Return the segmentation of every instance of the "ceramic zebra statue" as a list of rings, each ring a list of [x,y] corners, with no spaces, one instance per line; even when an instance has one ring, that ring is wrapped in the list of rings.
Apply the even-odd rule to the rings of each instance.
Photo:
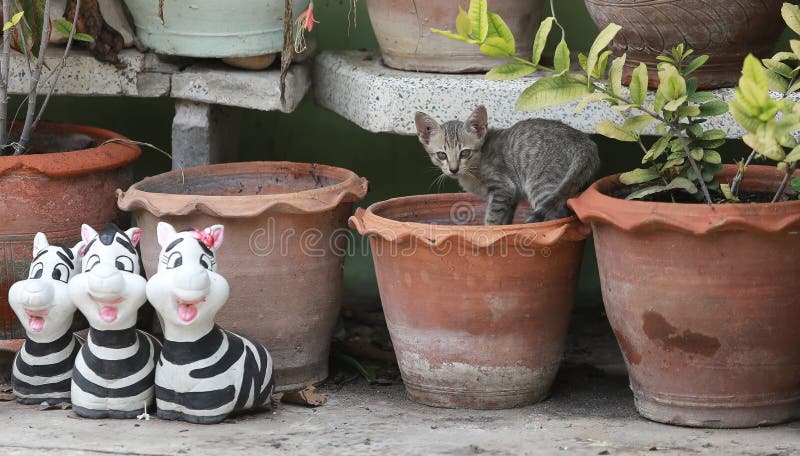
[[[35,235],[33,253],[28,279],[16,283],[9,289],[9,303],[26,330],[26,340],[15,358],[12,371],[12,387],[18,402],[25,404],[39,404],[43,402],[54,404],[70,401],[70,389],[74,360],[81,346],[80,341],[72,332],[71,328],[76,308],[70,298],[67,284],[74,275],[80,272],[80,261],[79,254],[82,242],[71,249],[61,244],[49,244],[46,235],[40,232]]]
[[[99,233],[86,224],[82,228],[82,235],[85,246],[82,264],[83,272],[72,279],[69,285],[69,291],[73,301],[90,323],[88,339],[76,358],[71,390],[73,409],[78,415],[89,418],[133,418],[153,408],[155,366],[160,350],[160,343],[152,336],[135,328],[138,310],[146,301],[146,281],[142,275],[137,247],[140,239],[141,230],[137,227],[124,232],[115,225],[109,224]]]
[[[216,272],[216,252],[223,240],[224,227],[217,225],[201,230],[188,230],[178,233],[171,225],[161,222],[156,230],[161,248],[157,273],[147,282],[147,296],[161,318],[165,338],[164,345],[156,371],[156,389],[157,413],[159,418],[184,420],[192,423],[209,424],[221,422],[231,413],[251,409],[271,407],[271,396],[274,389],[273,363],[270,355],[262,345],[247,338],[222,329],[215,324],[215,316],[228,299],[229,289],[227,281]]]

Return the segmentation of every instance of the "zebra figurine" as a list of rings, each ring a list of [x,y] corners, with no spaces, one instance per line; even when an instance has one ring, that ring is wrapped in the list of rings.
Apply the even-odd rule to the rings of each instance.
[[[82,226],[82,237],[85,244],[82,263],[83,272],[72,279],[69,285],[69,292],[73,301],[89,322],[90,330],[85,344],[76,358],[71,387],[73,410],[80,416],[90,418],[134,418],[147,411],[154,401],[155,363],[159,356],[160,344],[154,337],[135,328],[138,310],[146,301],[146,280],[141,274],[140,258],[137,249],[141,233],[139,227],[123,231],[113,224],[107,224],[99,234],[87,224]]]
[[[82,242],[71,249],[61,244],[50,245],[45,234],[40,232],[35,235],[33,247],[33,258],[29,271],[28,279],[17,282],[9,289],[9,304],[25,327],[26,338],[13,363],[12,376],[12,387],[18,402],[25,404],[38,404],[45,402],[51,405],[70,401],[70,386],[75,358],[81,346],[80,341],[72,332],[71,328],[76,308],[68,293],[68,282],[81,269],[79,254]]]
[[[147,283],[147,296],[159,315],[163,324],[165,340],[156,371],[157,416],[162,419],[181,420],[199,424],[213,424],[223,421],[229,414],[250,409],[271,408],[271,398],[274,388],[273,363],[270,355],[262,345],[245,337],[222,329],[215,324],[215,316],[228,299],[229,286],[226,280],[216,272],[216,252],[223,240],[224,228],[219,224],[202,230],[188,230],[178,233],[170,224],[161,222],[157,228],[158,241],[161,247],[157,272]]]

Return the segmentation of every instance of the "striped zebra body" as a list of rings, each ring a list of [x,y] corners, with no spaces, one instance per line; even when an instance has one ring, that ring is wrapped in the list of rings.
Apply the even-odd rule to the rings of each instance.
[[[51,405],[70,401],[71,378],[75,359],[81,347],[80,340],[70,330],[61,337],[52,342],[39,343],[27,338],[14,361],[12,373],[12,386],[19,403],[31,405],[46,402]]]
[[[176,342],[165,340],[155,377],[156,389],[157,413],[159,418],[173,420],[177,419],[199,424],[211,424],[223,421],[228,414],[245,410],[271,407],[271,396],[274,389],[273,366],[271,357],[263,346],[247,338],[214,326],[211,332],[194,342]]]
[[[75,360],[71,391],[73,408],[78,415],[90,418],[134,418],[144,412],[146,408],[152,411],[154,392],[155,366],[159,356],[161,346],[156,338],[144,332],[132,328],[120,330],[99,330],[91,328],[86,342]]]

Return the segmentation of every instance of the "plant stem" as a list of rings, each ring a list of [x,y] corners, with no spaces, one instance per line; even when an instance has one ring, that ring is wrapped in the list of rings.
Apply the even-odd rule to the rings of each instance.
[[[36,108],[38,87],[45,61],[45,55],[49,43],[50,33],[50,20],[51,0],[45,0],[45,4],[43,12],[42,31],[42,35],[36,64],[29,88],[28,97],[28,107],[26,117],[21,135],[18,144],[13,145],[15,150],[14,155],[20,155],[24,153],[30,141]]]
[[[731,192],[737,197],[739,192],[739,187],[743,178],[747,167],[750,163],[757,153],[755,150],[752,150],[745,162],[743,166],[738,170],[732,181],[731,186]]]
[[[0,154],[1,156],[8,142],[8,94],[9,76],[11,29],[8,29],[3,32],[3,42],[2,51],[0,54]],[[3,25],[11,19],[10,11],[10,1],[3,1],[2,5]]]
[[[713,202],[706,184],[703,178],[700,170],[696,162],[692,156],[686,140],[681,131],[679,125],[677,125],[670,123],[670,128],[679,140],[681,143],[687,155],[687,157],[696,175],[698,183],[699,183],[707,203],[714,211]]]
[[[772,200],[773,203],[778,201],[783,194],[789,181],[797,168],[798,164],[798,161],[796,161],[791,163],[791,165],[787,169],[786,173],[781,183]]]
[[[75,7],[75,12],[73,16],[72,26],[67,40],[62,58],[58,65],[51,73],[55,75],[50,88],[38,112],[31,128],[31,131],[35,131],[46,109],[50,99],[54,92],[61,71],[66,65],[67,61],[67,57],[71,49],[76,29],[81,4],[81,0],[76,0]]]

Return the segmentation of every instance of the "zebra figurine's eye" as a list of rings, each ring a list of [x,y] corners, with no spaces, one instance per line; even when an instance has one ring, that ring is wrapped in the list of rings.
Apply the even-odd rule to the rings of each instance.
[[[29,279],[38,279],[42,278],[44,268],[42,263],[35,263],[31,268],[29,275]]]
[[[51,275],[52,279],[60,281],[64,283],[68,283],[69,279],[69,271],[68,267],[64,264],[59,263],[55,266]]]
[[[133,261],[130,257],[124,256],[118,256],[115,261],[115,266],[118,270],[132,273],[134,270],[134,265]]]
[[[182,266],[182,254],[179,252],[173,252],[169,257],[167,263],[167,269],[171,269],[176,268]]]
[[[84,269],[84,272],[88,272],[92,270],[96,265],[100,263],[100,259],[98,255],[95,254],[90,257],[86,260],[86,265]]]
[[[206,269],[210,270],[212,265],[213,265],[213,261],[212,258],[205,254],[202,254],[200,258],[200,265]]]

